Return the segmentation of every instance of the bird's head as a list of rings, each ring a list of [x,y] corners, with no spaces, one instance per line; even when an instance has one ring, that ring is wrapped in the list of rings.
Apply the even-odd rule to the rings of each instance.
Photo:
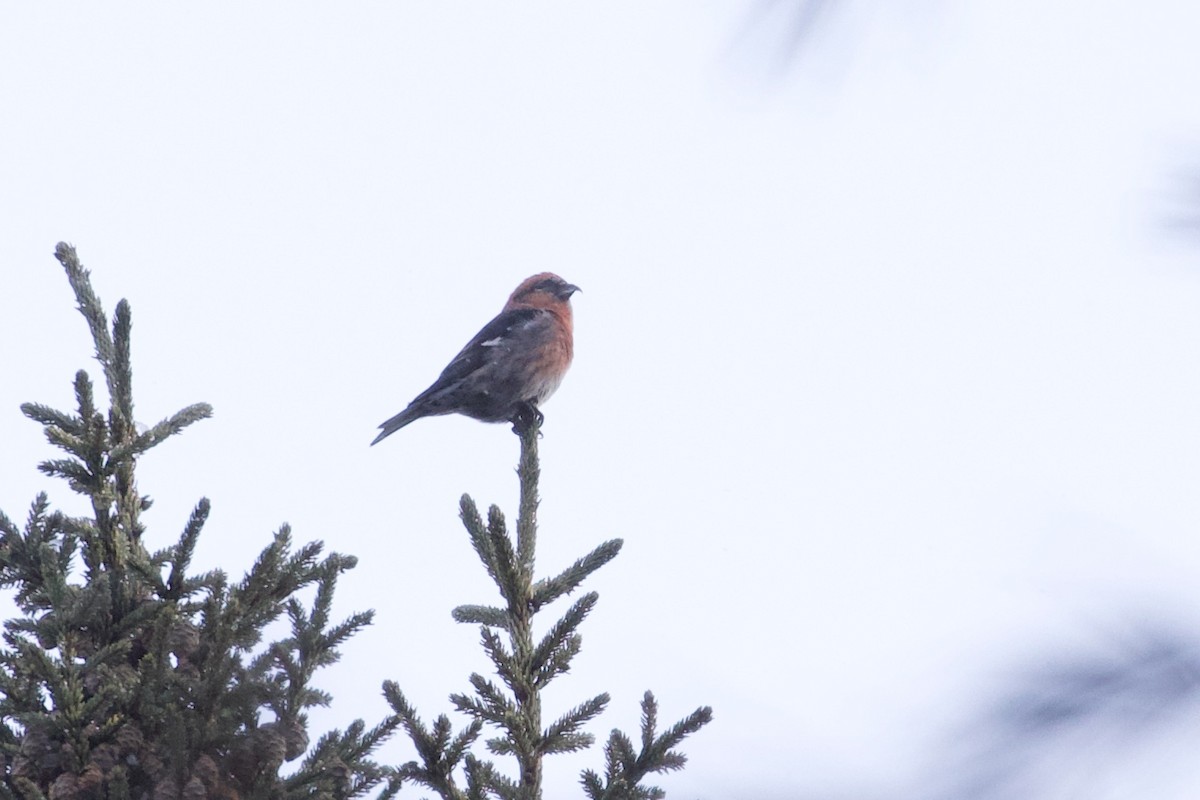
[[[579,287],[565,281],[560,277],[552,273],[546,272],[529,277],[519,285],[509,298],[507,307],[559,308],[565,306],[569,307],[569,298],[576,292],[580,291]]]

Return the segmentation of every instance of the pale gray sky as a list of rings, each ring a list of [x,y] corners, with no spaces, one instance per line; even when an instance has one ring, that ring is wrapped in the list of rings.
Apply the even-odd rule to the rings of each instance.
[[[74,242],[108,308],[128,296],[134,309],[135,401],[147,424],[195,401],[212,402],[217,414],[144,459],[139,484],[157,503],[146,519],[155,545],[173,541],[200,495],[215,506],[196,564],[241,574],[280,522],[363,560],[338,591],[342,612],[375,607],[378,620],[319,681],[337,700],[316,726],[383,717],[379,683],[396,679],[427,718],[449,708],[446,697],[486,664],[473,629],[450,621],[450,608],[492,596],[455,513],[462,491],[515,512],[517,439],[505,428],[454,417],[421,421],[371,449],[375,428],[427,385],[524,276],[551,269],[576,284],[576,365],[544,411],[541,564],[555,570],[613,535],[627,548],[592,581],[601,596],[575,670],[550,691],[555,709],[608,689],[614,702],[592,731],[635,727],[641,691],[654,689],[667,721],[710,703],[717,719],[686,744],[690,767],[662,781],[671,797],[790,797],[827,787],[895,788],[910,778],[941,728],[990,671],[1017,655],[1090,641],[1116,611],[1200,622],[1200,369],[1200,251],[1163,231],[1185,168],[1200,160],[1200,6],[1187,2],[842,3],[791,67],[782,70],[770,33],[748,26],[750,2],[475,3],[22,5],[0,27],[0,326],[5,380],[0,383],[0,506],[17,519],[40,488],[69,504],[68,490],[34,471],[52,451],[17,406],[29,400],[69,407],[74,369],[98,370],[52,247]],[[579,766],[601,764],[598,750],[547,764],[548,797],[572,796]],[[1154,797],[1194,797],[1194,770]],[[410,756],[398,738],[384,755],[396,763]]]

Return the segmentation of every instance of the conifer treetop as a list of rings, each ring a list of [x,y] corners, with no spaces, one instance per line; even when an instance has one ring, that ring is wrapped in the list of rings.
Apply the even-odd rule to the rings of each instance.
[[[554,680],[568,672],[583,643],[579,628],[600,599],[595,592],[583,593],[539,639],[533,633],[534,615],[555,601],[574,592],[593,573],[619,555],[622,539],[607,540],[557,574],[539,579],[535,575],[540,466],[538,454],[541,420],[534,418],[515,428],[521,443],[518,473],[520,496],[515,542],[500,508],[491,505],[485,521],[469,494],[460,500],[460,515],[476,555],[499,592],[501,602],[495,605],[463,605],[452,610],[455,621],[480,625],[480,641],[499,682],[474,672],[467,678],[472,691],[451,694],[450,703],[471,722],[456,734],[448,716],[440,715],[428,729],[395,683],[388,682],[384,693],[416,748],[419,759],[397,767],[397,777],[426,786],[445,800],[542,800],[543,764],[545,756],[585,749],[594,744],[594,736],[585,728],[607,708],[611,698],[605,691],[585,699],[546,725],[543,720],[542,691]],[[585,794],[593,800],[641,800],[666,796],[660,788],[643,783],[646,776],[682,768],[687,758],[673,748],[712,719],[712,709],[703,706],[661,734],[657,730],[657,702],[648,691],[643,700],[642,747],[636,751],[628,736],[614,729],[605,747],[606,765],[603,776],[588,769],[580,778]],[[486,726],[499,733],[485,742],[490,754],[514,758],[517,768],[516,778],[505,775],[493,761],[482,759],[469,750]]]
[[[333,624],[330,614],[336,582],[355,562],[354,557],[324,552],[320,541],[295,547],[288,526],[280,527],[242,580],[231,581],[222,569],[193,574],[190,564],[211,509],[208,499],[200,498],[175,541],[152,552],[141,516],[152,504],[136,485],[138,457],[213,412],[206,403],[192,404],[139,433],[135,427],[131,356],[131,310],[125,299],[117,304],[111,326],[73,247],[62,243],[55,249],[90,331],[108,392],[103,411],[86,370],[74,379],[76,410],[66,413],[35,402],[21,407],[26,416],[43,425],[48,441],[66,455],[40,464],[42,473],[61,478],[90,501],[91,514],[76,518],[52,509],[45,492],[35,498],[23,529],[0,512],[0,585],[14,590],[20,615],[5,622],[0,669],[0,800],[349,800],[393,779],[390,771],[369,759],[372,752],[401,722],[394,714],[370,729],[360,721],[309,744],[307,711],[333,699],[310,682],[319,669],[336,661],[345,642],[373,619],[369,610]],[[291,623],[288,636],[263,644],[266,627],[283,616]],[[282,765],[305,758],[287,771]]]

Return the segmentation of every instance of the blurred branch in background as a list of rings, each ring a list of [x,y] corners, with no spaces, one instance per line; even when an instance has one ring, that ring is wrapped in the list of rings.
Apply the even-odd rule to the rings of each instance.
[[[757,0],[748,13],[746,28],[771,28],[779,31],[780,57],[784,63],[791,62],[802,49],[837,5],[836,0]]]
[[[764,75],[773,80],[781,79],[797,68],[797,63],[820,45],[837,50],[839,46],[834,32],[836,17],[853,14],[852,3],[847,0],[750,0],[735,34],[731,49],[737,56],[762,69]],[[1184,171],[1186,187],[1174,197],[1172,203],[1176,208],[1166,215],[1164,225],[1169,231],[1200,242],[1200,170],[1194,166]],[[905,14],[919,15],[920,10],[916,5],[904,9]],[[843,50],[849,49],[849,42],[843,40],[840,44]],[[860,27],[855,38],[860,40],[864,33]],[[875,10],[882,10],[882,4],[877,4]]]
[[[1171,204],[1173,208],[1167,215],[1165,224],[1169,231],[1186,237],[1194,241],[1200,241],[1200,169],[1194,165],[1181,171],[1181,181],[1184,185],[1179,189],[1172,192]]]
[[[820,31],[828,25],[832,16],[843,4],[843,0],[752,0],[732,44],[734,51],[762,61],[768,73],[777,77],[793,67],[801,54],[806,52]]]
[[[1030,800],[1034,798],[1155,796],[1159,794],[1113,794],[1113,784],[1128,782],[1133,771],[1139,779],[1169,780],[1172,767],[1188,760],[1170,758],[1175,743],[1182,754],[1188,733],[1197,733],[1196,713],[1200,706],[1200,641],[1196,635],[1140,622],[1131,634],[1112,640],[1105,652],[1056,658],[1042,666],[1023,669],[959,734],[935,770],[944,776],[933,780],[915,796],[962,800]]]

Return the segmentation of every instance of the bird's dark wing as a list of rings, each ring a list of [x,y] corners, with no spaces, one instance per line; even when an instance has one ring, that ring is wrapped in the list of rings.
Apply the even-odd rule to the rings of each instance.
[[[495,348],[504,346],[523,332],[528,327],[538,325],[549,312],[535,308],[519,308],[502,312],[481,329],[445,368],[431,389],[461,380],[491,362],[496,356]]]

